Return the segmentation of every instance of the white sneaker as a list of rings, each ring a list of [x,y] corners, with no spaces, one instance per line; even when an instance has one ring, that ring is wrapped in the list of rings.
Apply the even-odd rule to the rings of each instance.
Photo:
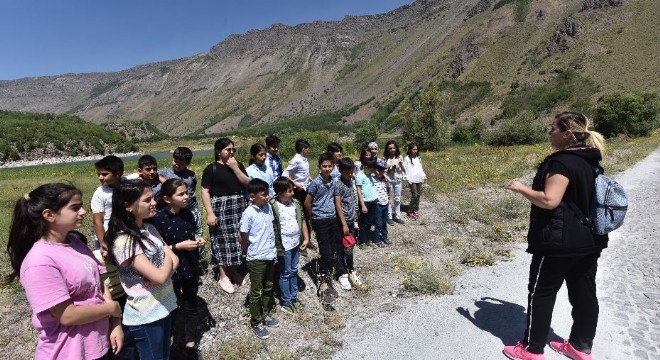
[[[348,279],[351,284],[357,289],[362,290],[360,289],[364,289],[364,285],[360,278],[358,276],[356,272],[357,271],[353,271],[351,272],[350,273]]]
[[[349,277],[348,274],[344,274],[339,277],[339,282],[343,290],[347,290],[347,291],[352,289],[351,285],[349,281]]]

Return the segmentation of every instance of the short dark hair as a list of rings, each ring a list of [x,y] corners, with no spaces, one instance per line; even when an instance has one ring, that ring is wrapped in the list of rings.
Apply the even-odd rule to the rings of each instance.
[[[124,164],[122,160],[118,157],[114,155],[108,155],[98,161],[94,164],[97,169],[102,169],[107,170],[114,174],[123,174],[124,170]]]
[[[327,151],[331,153],[334,153],[338,151],[342,151],[343,153],[343,148],[340,144],[336,142],[333,142],[327,145]]]
[[[157,161],[155,157],[149,154],[141,156],[138,160],[138,168],[141,169],[145,166],[150,165],[156,165],[157,167]]]
[[[338,161],[338,165],[339,171],[352,170],[353,170],[355,165],[353,160],[347,157],[344,157]]]
[[[248,182],[247,190],[249,194],[255,194],[263,192],[269,193],[269,188],[268,183],[261,179],[256,178],[251,180],[250,180],[249,184]]]
[[[332,162],[334,165],[334,157],[332,153],[326,152],[320,155],[318,159],[318,164],[319,168],[321,166],[323,162],[328,161]]]
[[[362,167],[364,168],[366,167],[374,169],[376,168],[376,161],[371,159],[368,160],[362,163]]]
[[[309,142],[307,140],[303,139],[298,139],[295,143],[295,149],[296,153],[300,153],[304,148],[309,148],[310,146]]]
[[[277,194],[282,193],[293,187],[294,186],[293,182],[287,177],[281,176],[274,180],[273,185],[274,192]]]
[[[177,147],[173,152],[172,158],[178,161],[184,161],[187,165],[190,164],[193,156],[192,150],[190,148],[186,147]]]
[[[278,146],[281,142],[281,140],[276,136],[272,134],[270,134],[266,136],[265,141],[267,147],[276,146]]]

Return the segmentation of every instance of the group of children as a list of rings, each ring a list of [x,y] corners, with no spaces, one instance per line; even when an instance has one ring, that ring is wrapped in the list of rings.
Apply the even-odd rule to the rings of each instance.
[[[171,168],[158,171],[156,159],[148,154],[139,158],[137,175],[123,177],[123,160],[110,154],[95,164],[100,185],[91,200],[97,251],[91,252],[83,235],[78,232],[85,214],[80,190],[68,184],[45,184],[19,199],[14,211],[8,248],[13,270],[10,279],[19,277],[33,311],[33,322],[39,333],[36,358],[57,358],[65,355],[83,359],[139,358],[146,359],[169,358],[171,332],[174,317],[180,317],[185,331],[180,335],[188,359],[197,357],[197,295],[203,272],[200,263],[206,243],[202,236],[203,221],[195,193],[198,177],[189,167],[192,157],[191,149],[180,147],[174,150]],[[263,145],[257,143],[251,147],[251,165],[246,169],[232,157],[236,150],[232,141],[223,137],[216,142],[216,161],[207,167],[202,178],[202,192],[211,238],[212,264],[218,266],[220,288],[230,294],[234,289],[230,279],[233,264],[224,262],[227,257],[246,264],[250,277],[249,307],[253,334],[262,339],[269,338],[268,328],[280,323],[270,315],[275,306],[273,298],[274,281],[278,280],[281,312],[292,313],[305,309],[298,297],[297,275],[300,257],[311,247],[310,232],[315,231],[320,257],[316,262],[317,293],[325,307],[338,295],[332,284],[333,275],[345,290],[365,287],[354,266],[353,249],[356,241],[362,249],[370,244],[380,247],[390,244],[386,224],[400,222],[400,183],[408,180],[413,197],[408,215],[416,219],[419,189],[425,178],[415,143],[410,145],[408,155],[402,160],[395,142],[391,154],[388,147],[382,160],[377,158],[377,152],[362,156],[359,163],[342,157],[342,146],[333,142],[318,160],[319,175],[311,179],[308,159],[309,143],[302,139],[295,142],[296,154],[285,169],[278,154],[280,139],[270,134]],[[226,199],[236,202],[229,215],[224,214]],[[229,178],[231,187],[216,186]],[[245,284],[245,278],[238,278],[236,284]],[[279,278],[274,277],[277,262]]]

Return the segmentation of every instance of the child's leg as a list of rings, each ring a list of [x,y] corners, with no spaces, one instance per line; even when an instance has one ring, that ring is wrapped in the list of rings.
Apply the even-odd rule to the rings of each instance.
[[[419,192],[419,183],[414,183],[410,184],[411,197],[409,207],[409,212],[413,212],[418,210],[420,193]]]
[[[401,212],[400,207],[401,203],[402,185],[402,181],[394,181],[390,183],[392,184],[392,186],[394,201],[392,216],[394,218],[400,219],[401,217]]]
[[[274,300],[273,289],[274,279],[273,281],[274,273],[274,260],[265,261],[265,272],[263,280],[262,305],[262,313],[264,317],[268,315],[273,309],[275,304]]]
[[[382,208],[381,211],[381,218],[380,220],[382,225],[380,233],[380,240],[383,241],[388,241],[388,225],[387,227],[388,218],[387,214],[390,207],[389,205],[377,205]]]
[[[375,226],[373,236],[373,242],[377,244],[384,240],[382,236],[383,232],[387,231],[387,211],[388,205],[383,205],[377,204],[374,210],[375,214],[374,216],[375,218]]]
[[[300,251],[299,247],[294,247],[296,248],[291,249],[291,269],[290,292],[293,300],[297,300],[298,290],[298,271],[299,263]]]
[[[334,256],[333,250],[335,246],[330,242],[334,241],[332,235],[337,232],[332,229],[336,227],[336,219],[313,219],[312,222],[314,231],[315,231],[319,247],[320,258],[319,261],[319,275],[323,278],[327,277],[331,269]]]
[[[185,343],[196,342],[196,331],[198,323],[198,313],[197,304],[199,284],[199,278],[196,276],[182,282],[181,308],[184,319],[184,327]]]
[[[340,248],[343,254],[343,257],[345,265],[345,269],[350,272],[354,270],[353,249],[353,248],[348,249],[344,249],[343,244],[344,243],[340,244]],[[348,222],[349,231],[353,236],[355,231],[354,226],[354,222]]]
[[[263,309],[262,302],[262,293],[264,289],[264,277],[267,276],[267,261],[255,260],[247,261],[247,265],[250,277],[249,308],[251,319],[250,318],[251,326],[253,327],[261,323],[264,319],[265,315],[262,310]]]
[[[340,276],[347,273],[345,261],[345,255],[344,250],[343,241],[340,235],[336,240],[336,263],[338,274],[336,274]],[[353,223],[348,223],[349,231],[353,227]],[[341,229],[342,225],[339,220],[338,225]]]
[[[278,257],[278,262],[280,269],[279,285],[280,289],[280,305],[291,305],[295,297],[291,292],[292,284],[291,284],[293,276],[296,276],[293,271],[292,250],[285,251],[284,255]]]
[[[129,329],[135,341],[141,359],[165,359],[169,358],[170,339],[171,331],[171,316],[169,315],[166,317],[148,324],[141,325],[129,326]]]

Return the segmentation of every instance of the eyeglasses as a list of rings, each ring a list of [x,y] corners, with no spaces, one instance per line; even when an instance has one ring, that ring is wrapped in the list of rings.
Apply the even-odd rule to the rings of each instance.
[[[223,150],[227,151],[229,153],[236,153],[236,148],[227,148]]]

